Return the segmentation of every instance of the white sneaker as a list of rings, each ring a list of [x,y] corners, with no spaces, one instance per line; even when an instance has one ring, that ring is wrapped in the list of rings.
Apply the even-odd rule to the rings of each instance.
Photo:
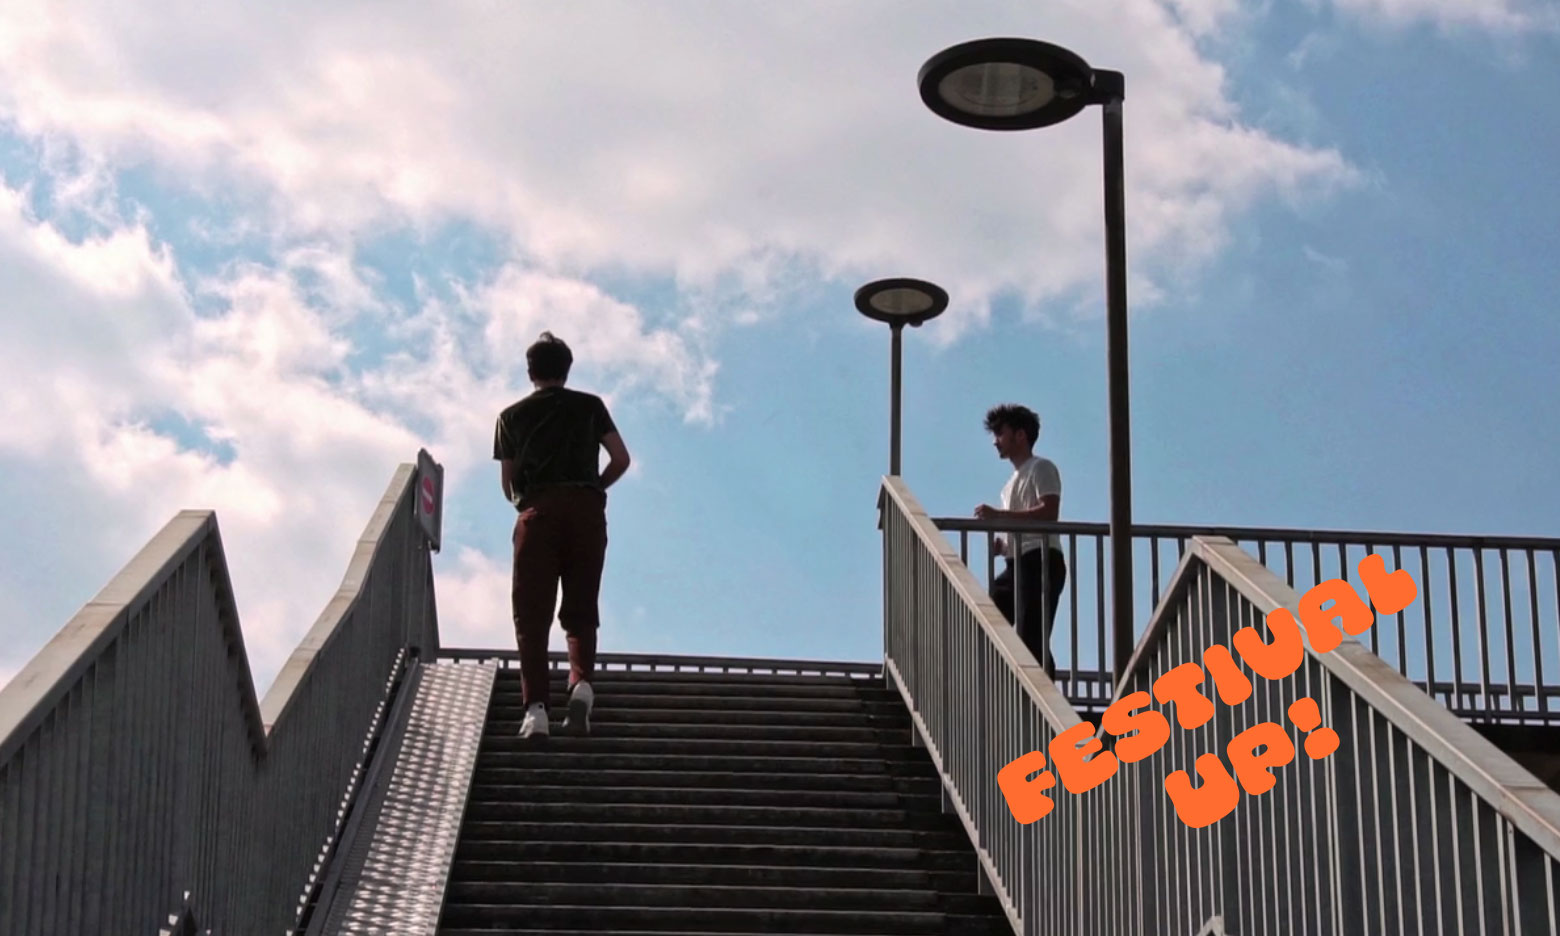
[[[582,681],[577,683],[571,692],[568,707],[568,715],[563,726],[573,734],[580,736],[588,735],[590,730],[589,717],[593,706],[594,694],[591,686],[588,682]]]
[[[549,720],[546,706],[541,703],[534,703],[528,708],[518,735],[523,739],[530,739],[534,738],[543,739],[549,735]]]

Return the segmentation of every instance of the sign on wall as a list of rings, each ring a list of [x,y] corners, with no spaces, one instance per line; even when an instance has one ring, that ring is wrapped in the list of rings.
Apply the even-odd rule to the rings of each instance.
[[[427,449],[420,449],[418,454],[415,498],[416,512],[418,521],[430,541],[433,551],[438,552],[440,548],[442,518],[443,467],[434,461]]]

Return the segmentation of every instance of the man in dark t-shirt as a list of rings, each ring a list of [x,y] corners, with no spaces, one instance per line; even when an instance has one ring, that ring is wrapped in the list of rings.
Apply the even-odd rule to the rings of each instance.
[[[550,675],[548,641],[555,608],[568,640],[570,667],[570,696],[565,728],[575,734],[587,734],[594,695],[591,687],[599,624],[598,598],[607,542],[605,493],[628,469],[631,459],[604,402],[597,396],[564,387],[573,359],[568,346],[547,331],[527,351],[528,373],[536,391],[503,410],[495,425],[494,458],[500,462],[503,494],[519,513],[513,535],[512,611],[520,657],[525,714],[520,731],[521,738],[543,738],[549,734]],[[605,446],[610,460],[605,470],[600,470],[599,452]],[[557,603],[560,582],[563,594],[561,608]]]

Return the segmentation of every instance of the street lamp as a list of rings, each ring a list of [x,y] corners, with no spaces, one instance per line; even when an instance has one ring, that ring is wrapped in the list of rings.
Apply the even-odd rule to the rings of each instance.
[[[929,282],[906,278],[891,278],[868,283],[857,290],[853,299],[857,310],[868,318],[889,324],[892,335],[890,476],[900,477],[901,371],[901,332],[906,325],[917,327],[941,314],[948,306],[949,296],[943,289]]]
[[[1094,69],[1075,53],[1051,44],[1029,39],[991,38],[952,46],[928,60],[918,75],[920,97],[933,112],[954,123],[979,129],[1009,131],[1045,127],[1067,120],[1094,103],[1102,106],[1104,121],[1103,147],[1107,282],[1107,358],[1110,496],[1109,530],[1112,548],[1113,644],[1116,679],[1120,679],[1133,650],[1133,626],[1128,344],[1122,113],[1125,79],[1120,72]]]

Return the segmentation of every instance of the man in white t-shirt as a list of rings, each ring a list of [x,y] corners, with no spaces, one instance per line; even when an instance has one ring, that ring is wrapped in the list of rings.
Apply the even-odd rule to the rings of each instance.
[[[1055,675],[1049,647],[1051,629],[1068,570],[1057,536],[1044,534],[1022,534],[1017,549],[1009,549],[1000,537],[996,542],[997,553],[1008,558],[1007,566],[990,584],[991,597],[1009,622],[1014,622],[1014,568],[1017,564],[1023,601],[1015,624],[1020,638],[1049,675]],[[1024,406],[1008,404],[992,408],[985,417],[985,429],[993,435],[997,455],[1013,464],[1014,472],[1001,491],[1001,509],[983,503],[975,511],[976,518],[993,521],[1026,520],[1055,521],[1059,518],[1061,479],[1055,463],[1032,453],[1041,428],[1038,414]]]

